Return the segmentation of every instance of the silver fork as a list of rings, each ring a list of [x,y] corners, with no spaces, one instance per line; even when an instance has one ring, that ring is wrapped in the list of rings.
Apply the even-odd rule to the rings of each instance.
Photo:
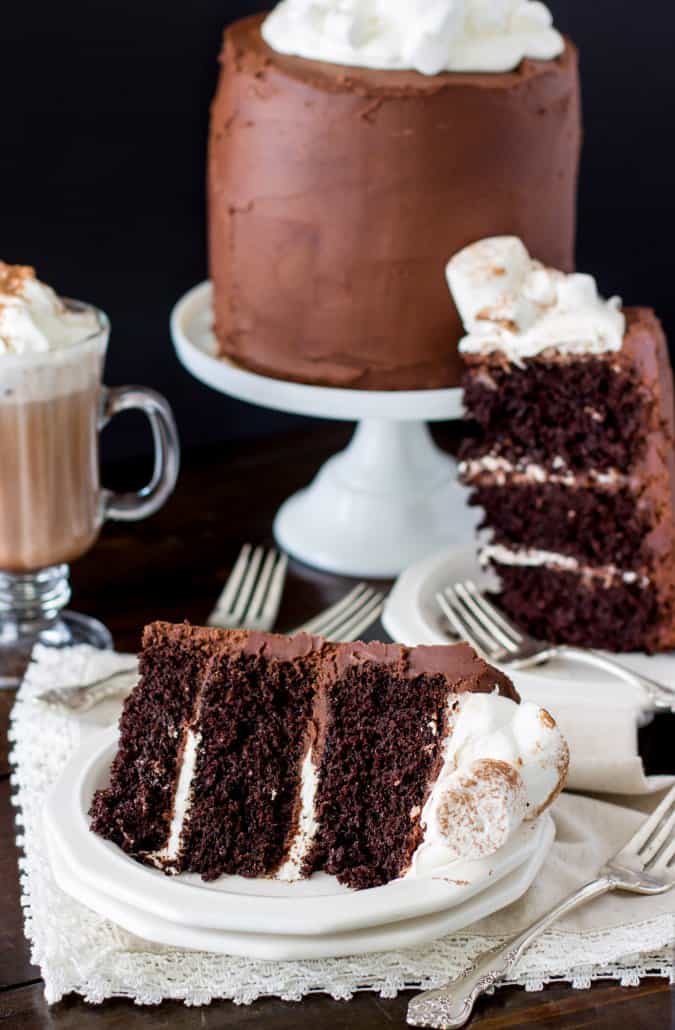
[[[372,625],[380,616],[384,607],[385,595],[364,583],[360,583],[341,600],[314,618],[292,631],[290,635],[302,632],[318,635],[332,640],[344,642],[354,641]]]
[[[225,586],[208,621],[209,626],[223,628],[243,628],[264,631],[269,631],[275,623],[280,607],[287,572],[288,558],[272,547],[266,551],[262,546],[254,547],[250,544],[244,544]]]
[[[466,639],[491,662],[509,668],[524,669],[545,664],[556,658],[568,658],[597,667],[618,676],[632,685],[643,689],[656,708],[675,712],[675,689],[644,676],[599,652],[568,645],[557,645],[540,641],[530,636],[516,626],[482,594],[470,579],[447,587],[436,595],[437,603],[460,636]]]
[[[675,786],[628,843],[600,870],[598,877],[572,894],[525,930],[501,946],[484,953],[467,972],[442,989],[424,992],[409,1003],[407,1018],[408,1025],[448,1030],[464,1026],[470,1017],[478,997],[497,985],[509,975],[528,947],[544,932],[561,918],[582,904],[612,891],[620,891],[648,895],[664,894],[675,885],[675,869],[671,864],[675,855]]]
[[[287,573],[288,557],[273,548],[254,547],[248,543],[243,545],[227,582],[208,621],[211,626],[225,628],[244,628],[266,631],[271,629],[278,615]],[[76,687],[65,686],[48,689],[35,696],[34,700],[64,707],[73,712],[85,713],[109,697],[126,693],[134,686],[138,678],[137,672],[125,670]]]

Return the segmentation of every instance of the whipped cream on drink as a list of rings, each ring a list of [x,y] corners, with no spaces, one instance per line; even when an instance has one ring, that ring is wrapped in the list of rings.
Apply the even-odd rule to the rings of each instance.
[[[0,261],[0,356],[11,355],[37,354],[62,350],[86,339],[100,330],[97,313],[91,308],[74,309],[67,306],[52,288],[38,280],[33,268],[26,266],[10,265]]]

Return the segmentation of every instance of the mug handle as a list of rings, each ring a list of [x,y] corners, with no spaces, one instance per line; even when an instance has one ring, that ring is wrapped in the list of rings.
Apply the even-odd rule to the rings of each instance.
[[[103,518],[118,521],[137,521],[148,517],[157,511],[166,501],[176,485],[180,463],[180,446],[177,428],[171,409],[165,398],[154,390],[138,386],[125,386],[113,388],[103,387],[99,429],[103,429],[115,415],[127,410],[140,410],[148,417],[152,433],[154,446],[154,468],[151,481],[138,492],[115,492],[104,489],[102,496]]]

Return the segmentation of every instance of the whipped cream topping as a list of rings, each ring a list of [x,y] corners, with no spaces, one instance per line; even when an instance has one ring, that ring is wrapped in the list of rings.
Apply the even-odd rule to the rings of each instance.
[[[381,69],[413,69],[425,75],[434,75],[444,71],[497,73],[512,71],[526,58],[553,60],[564,51],[564,39],[555,29],[549,9],[537,0],[282,0],[263,23],[262,34],[266,42],[277,52],[333,63]]]
[[[64,349],[96,333],[100,327],[96,312],[90,308],[75,310],[69,309],[58,295],[48,286],[38,280],[32,267],[12,266],[0,261],[0,356],[44,353]]]
[[[453,863],[489,856],[505,844],[524,820],[534,819],[553,801],[564,785],[569,761],[567,745],[552,717],[544,710],[529,702],[519,704],[496,694],[468,694],[450,699],[450,730],[444,748],[442,768],[421,814],[424,837],[413,858],[407,877],[451,877]]]
[[[467,334],[460,343],[460,351],[467,354],[487,354],[499,351],[516,365],[551,348],[567,354],[595,354],[619,351],[622,347],[626,324],[618,296],[606,301],[599,295],[594,277],[580,274],[569,275],[546,267],[530,257],[523,243],[517,237],[495,237],[482,240],[466,248],[453,257],[447,267],[447,280]]]

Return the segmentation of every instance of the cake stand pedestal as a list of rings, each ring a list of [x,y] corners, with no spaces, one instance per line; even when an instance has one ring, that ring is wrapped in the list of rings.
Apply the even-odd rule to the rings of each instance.
[[[460,389],[384,392],[320,387],[283,381],[253,373],[216,357],[210,284],[205,282],[188,293],[176,306],[171,316],[171,331],[179,360],[197,379],[219,391],[239,399],[284,412],[329,419],[358,421],[355,435],[346,450],[328,460],[312,483],[284,503],[275,518],[274,531],[278,544],[291,555],[312,566],[339,574],[377,578],[390,578],[427,555],[448,546],[467,544],[472,538],[479,516],[467,506],[466,493],[456,480],[456,463],[435,446],[426,423],[459,418],[462,412]]]

